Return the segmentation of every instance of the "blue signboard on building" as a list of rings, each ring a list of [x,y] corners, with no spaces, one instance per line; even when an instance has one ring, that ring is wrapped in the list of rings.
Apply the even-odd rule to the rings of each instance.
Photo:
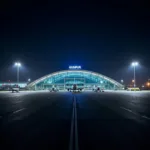
[[[81,66],[69,66],[69,69],[81,69]]]

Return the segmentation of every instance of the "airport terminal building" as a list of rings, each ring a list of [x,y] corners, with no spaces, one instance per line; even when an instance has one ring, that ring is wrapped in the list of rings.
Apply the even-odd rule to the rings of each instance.
[[[107,90],[123,89],[124,86],[118,82],[106,76],[95,72],[84,70],[79,69],[74,68],[76,69],[72,69],[55,72],[42,77],[28,84],[27,88],[31,90],[47,90],[55,86],[56,87],[60,90],[62,90],[70,88],[75,84],[79,87],[82,88],[89,90],[94,88],[92,87],[96,86],[102,88],[106,90],[109,89]]]

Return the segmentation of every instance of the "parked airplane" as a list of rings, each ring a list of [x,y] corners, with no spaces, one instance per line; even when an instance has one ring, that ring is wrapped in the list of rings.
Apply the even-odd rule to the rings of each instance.
[[[68,88],[68,91],[72,92],[70,91],[75,92],[79,92],[83,90],[83,88],[82,87],[78,87],[76,84],[73,84],[72,88]]]

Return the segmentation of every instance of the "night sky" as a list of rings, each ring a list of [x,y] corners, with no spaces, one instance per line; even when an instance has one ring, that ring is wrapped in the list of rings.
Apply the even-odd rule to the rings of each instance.
[[[40,1],[42,2],[34,1],[12,1],[6,0],[0,2],[0,82],[9,80],[16,81],[16,69],[13,65],[14,61],[19,61],[22,63],[22,67],[20,71],[20,80],[25,82],[29,78],[34,80],[42,76],[56,71],[68,69],[68,65],[81,65],[83,69],[95,71],[110,77],[118,81],[122,79],[128,84],[133,79],[133,69],[130,65],[132,61],[137,60],[140,64],[136,71],[138,84],[144,83],[150,76],[150,8],[148,4],[140,3],[139,1],[119,0],[109,1],[107,0],[96,3],[93,1],[77,1],[75,2],[71,1],[65,2],[55,1],[55,3]]]

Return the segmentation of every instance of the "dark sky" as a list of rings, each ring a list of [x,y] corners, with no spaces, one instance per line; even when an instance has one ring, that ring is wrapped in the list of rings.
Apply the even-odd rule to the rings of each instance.
[[[150,76],[150,70],[149,66],[150,62],[150,53],[149,55],[150,47],[150,6],[147,4],[142,2],[129,0],[120,0],[108,1],[108,0],[96,2],[92,1],[73,1],[64,2],[60,1],[55,1],[55,3],[40,1],[12,1],[6,0],[0,2],[0,81],[5,81],[9,80],[14,81],[16,80],[16,70],[13,66],[13,63],[18,60],[22,63],[22,67],[20,71],[20,77],[22,81],[26,81],[29,77],[33,80],[52,72],[67,69],[69,65],[81,65],[83,69],[95,71],[113,78],[119,81],[123,79],[128,83],[133,78],[133,68],[130,67],[130,63],[134,60],[139,61],[140,65],[137,69],[136,73],[138,78],[138,82],[141,83],[145,82]]]

